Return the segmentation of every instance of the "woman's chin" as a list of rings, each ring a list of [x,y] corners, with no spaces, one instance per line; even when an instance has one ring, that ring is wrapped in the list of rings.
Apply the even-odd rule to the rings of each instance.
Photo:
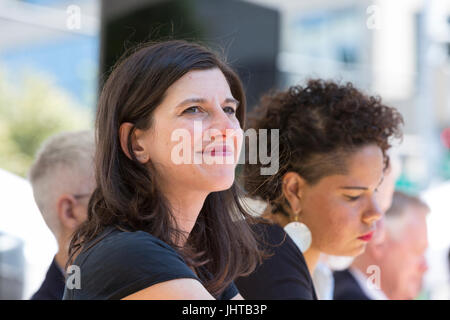
[[[338,250],[323,250],[324,253],[331,255],[337,256],[354,257],[358,256],[364,253],[366,248],[367,243],[360,243],[356,246],[351,248],[342,248]]]
[[[211,186],[211,192],[215,192],[222,191],[230,189],[233,184],[233,181],[219,181],[221,182],[213,183]]]
[[[211,191],[220,191],[228,189],[231,187],[235,179],[235,165],[216,165],[214,166],[210,166],[202,167],[198,173],[199,174],[198,178],[202,177],[201,178],[208,187],[210,189],[214,189]]]
[[[229,189],[233,185],[234,181],[234,172],[230,174],[220,175],[213,175],[209,177],[208,178],[209,189],[213,192],[223,191]]]
[[[360,255],[364,253],[367,245],[367,243],[361,243],[359,246],[350,252],[349,252],[348,256],[350,256],[355,257]]]

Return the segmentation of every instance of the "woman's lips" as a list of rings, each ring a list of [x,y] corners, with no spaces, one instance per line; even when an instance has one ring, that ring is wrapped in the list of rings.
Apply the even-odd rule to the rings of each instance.
[[[357,238],[363,241],[367,241],[367,242],[371,240],[374,232],[372,232],[374,231],[370,232],[362,236],[361,236]]]
[[[209,148],[202,153],[205,154],[209,156],[229,156],[233,155],[233,150],[232,148],[225,145],[223,145],[222,148],[219,146]]]

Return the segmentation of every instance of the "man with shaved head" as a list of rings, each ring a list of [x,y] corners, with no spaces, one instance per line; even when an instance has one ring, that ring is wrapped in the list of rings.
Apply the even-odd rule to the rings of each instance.
[[[46,141],[38,152],[30,170],[29,177],[33,190],[34,197],[40,211],[47,225],[54,235],[58,244],[58,251],[55,256],[46,275],[44,282],[31,299],[38,300],[58,300],[62,299],[64,288],[64,270],[68,257],[68,249],[72,235],[78,226],[87,219],[87,208],[89,199],[95,187],[94,166],[94,156],[95,146],[93,133],[89,131],[80,131],[76,132],[65,132],[52,137]]]

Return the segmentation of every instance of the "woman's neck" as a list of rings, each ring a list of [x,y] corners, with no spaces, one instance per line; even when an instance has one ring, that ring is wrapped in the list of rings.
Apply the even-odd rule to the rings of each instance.
[[[308,269],[312,277],[312,275],[313,275],[318,262],[320,258],[321,252],[312,248],[309,249],[303,253]]]
[[[196,222],[199,214],[206,198],[208,194],[207,192],[188,192],[172,192],[166,195],[168,200],[177,224],[177,226],[181,232],[185,235],[183,239],[178,245],[182,246],[186,241]]]

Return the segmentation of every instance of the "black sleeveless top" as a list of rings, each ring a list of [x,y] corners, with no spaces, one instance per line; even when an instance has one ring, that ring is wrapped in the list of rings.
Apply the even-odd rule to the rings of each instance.
[[[87,245],[87,249],[78,255],[73,264],[79,268],[80,282],[80,288],[75,287],[76,281],[72,282],[70,290],[67,284],[73,274],[69,273],[63,297],[64,301],[77,299],[86,300],[120,299],[158,283],[175,279],[186,278],[191,278],[202,282],[194,272],[190,269],[177,251],[164,242],[144,231],[126,232],[119,230],[114,227],[107,227],[104,232]],[[239,293],[232,282],[217,299],[229,300]]]

